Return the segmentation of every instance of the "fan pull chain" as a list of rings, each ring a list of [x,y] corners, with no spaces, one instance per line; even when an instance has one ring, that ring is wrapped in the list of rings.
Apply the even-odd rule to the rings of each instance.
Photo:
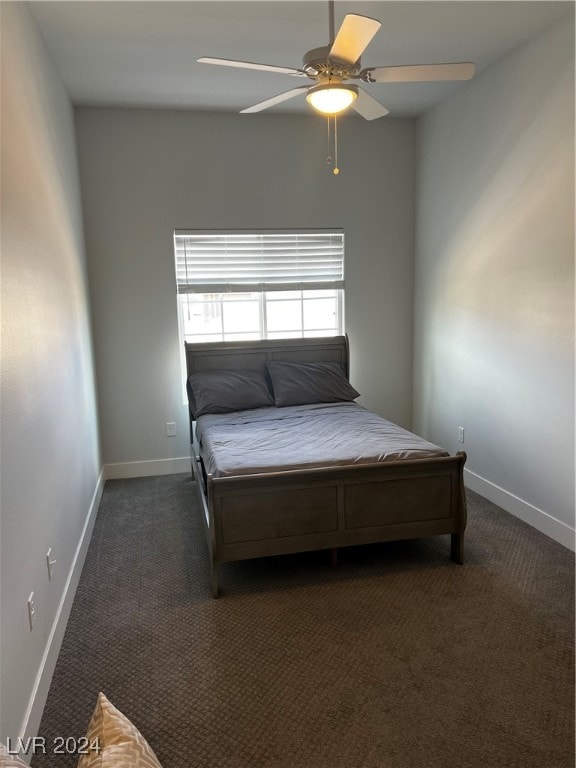
[[[333,158],[331,154],[331,150],[330,127],[330,115],[327,115],[327,155],[325,160],[327,165],[331,165],[333,161]]]
[[[334,157],[331,153],[331,137],[330,133],[331,123],[331,116],[328,114],[327,121],[327,143],[328,153],[325,160],[327,165],[332,165],[335,160],[335,166],[333,169],[333,174],[337,176],[340,172],[338,165],[338,139],[337,116],[334,114]]]
[[[337,117],[338,116],[334,115],[334,146],[335,166],[333,169],[333,174],[337,176],[340,172],[338,165],[338,134],[337,121]]]

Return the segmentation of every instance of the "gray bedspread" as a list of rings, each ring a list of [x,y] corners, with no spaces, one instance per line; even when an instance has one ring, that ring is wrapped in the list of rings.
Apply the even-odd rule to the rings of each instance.
[[[196,432],[206,472],[216,477],[261,473],[316,467],[323,467],[448,456],[448,452],[352,402],[266,408],[203,416],[198,419]]]

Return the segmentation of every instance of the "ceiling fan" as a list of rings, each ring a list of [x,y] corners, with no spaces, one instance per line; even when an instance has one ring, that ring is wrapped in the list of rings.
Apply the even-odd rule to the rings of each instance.
[[[242,110],[241,113],[257,113],[299,95],[305,94],[308,102],[319,111],[330,116],[339,114],[350,106],[365,119],[371,120],[386,116],[390,112],[365,90],[349,81],[359,80],[366,84],[438,81],[460,81],[472,79],[476,66],[469,62],[446,63],[422,65],[387,66],[362,68],[361,57],[370,42],[381,26],[380,22],[369,17],[353,14],[346,15],[338,31],[334,35],[334,0],[329,0],[329,33],[331,42],[327,45],[313,49],[304,54],[302,68],[294,68],[219,58],[203,57],[197,59],[199,63],[251,69],[304,78],[315,83],[298,86]]]

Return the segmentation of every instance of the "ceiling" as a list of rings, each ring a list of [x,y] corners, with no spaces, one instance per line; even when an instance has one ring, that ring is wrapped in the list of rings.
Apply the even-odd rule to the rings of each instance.
[[[57,70],[75,105],[123,106],[228,111],[235,112],[301,84],[288,75],[205,65],[195,62],[201,56],[229,58],[300,68],[305,51],[328,43],[328,0],[261,0],[257,2],[230,0],[163,2],[122,1],[59,2],[51,1],[29,3]],[[373,1],[337,0],[335,8],[336,30],[347,12],[374,17],[383,23],[362,59],[362,67],[466,61],[475,62],[478,73],[571,12],[574,2],[519,1],[427,0]],[[407,84],[372,84],[365,88],[397,117],[418,115],[464,84],[456,83],[411,83]],[[273,112],[310,112],[305,99],[300,96],[269,110]]]

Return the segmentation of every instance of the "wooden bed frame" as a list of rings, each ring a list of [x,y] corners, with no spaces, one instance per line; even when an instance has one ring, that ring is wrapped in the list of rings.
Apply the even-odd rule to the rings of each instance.
[[[466,506],[463,477],[466,454],[461,452],[449,457],[308,469],[217,478],[205,476],[193,437],[194,414],[190,412],[192,469],[201,493],[204,523],[210,556],[212,595],[218,597],[218,564],[230,561],[321,549],[330,549],[379,542],[451,534],[451,558],[458,563],[463,563],[464,532],[466,525]],[[246,342],[186,343],[187,375],[210,369],[265,369],[266,361],[308,362],[341,361],[349,373],[349,354],[347,336]]]

